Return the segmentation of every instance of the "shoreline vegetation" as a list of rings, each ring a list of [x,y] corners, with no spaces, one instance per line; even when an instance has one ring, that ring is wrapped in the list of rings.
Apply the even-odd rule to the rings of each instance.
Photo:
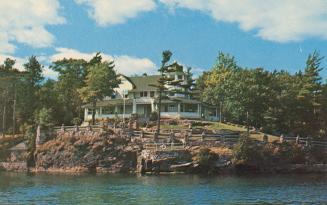
[[[35,56],[31,56],[22,71],[15,67],[15,60],[8,58],[0,66],[0,112],[1,118],[0,159],[2,167],[16,164],[20,170],[35,167],[35,171],[68,170],[95,172],[140,172],[145,173],[176,172],[216,174],[223,173],[251,172],[255,173],[304,172],[326,172],[327,108],[327,85],[320,73],[322,69],[320,65],[323,57],[315,51],[307,57],[304,69],[292,74],[286,71],[268,71],[263,68],[246,68],[239,66],[232,55],[220,53],[211,69],[200,74],[196,82],[191,77],[183,93],[188,96],[217,107],[219,111],[220,122],[210,123],[199,121],[168,120],[160,118],[160,109],[152,115],[151,121],[132,128],[128,126],[136,119],[104,119],[100,122],[95,119],[96,109],[92,109],[92,121],[82,123],[90,125],[79,130],[79,126],[83,121],[83,105],[90,102],[95,108],[98,102],[108,96],[112,96],[119,82],[113,61],[109,62],[103,61],[99,52],[89,62],[82,59],[63,59],[52,63],[50,69],[58,73],[57,79],[45,79],[42,73],[42,66]],[[160,85],[158,89],[160,99],[170,95],[164,84],[168,79],[164,74],[172,55],[171,51],[163,51]],[[56,125],[74,126],[73,129],[56,129]],[[233,142],[226,142],[227,136],[232,136]],[[160,133],[165,130],[178,130],[174,132]],[[191,68],[188,68],[189,76],[192,76]]]

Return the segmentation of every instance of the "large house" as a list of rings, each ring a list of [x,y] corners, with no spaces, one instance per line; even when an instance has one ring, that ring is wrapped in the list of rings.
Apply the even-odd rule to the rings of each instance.
[[[97,102],[96,107],[96,119],[117,118],[115,117],[124,118],[129,118],[133,114],[138,114],[139,117],[148,120],[151,113],[158,110],[158,93],[157,88],[151,85],[157,84],[160,77],[160,75],[153,75],[147,76],[147,75],[132,77],[128,77],[123,75],[119,75],[121,82],[118,88],[115,89],[115,93],[113,96],[107,97],[102,101]],[[214,121],[219,119],[217,108],[197,100],[189,98],[185,95],[176,93],[161,101],[161,118],[182,119],[201,119]],[[176,63],[174,63],[169,67],[174,71],[169,73],[169,77],[179,81],[186,81],[186,74],[183,70],[182,66]],[[92,118],[92,106],[88,104],[84,106],[85,110],[85,121],[90,121]],[[168,89],[177,89],[173,86],[167,86]]]

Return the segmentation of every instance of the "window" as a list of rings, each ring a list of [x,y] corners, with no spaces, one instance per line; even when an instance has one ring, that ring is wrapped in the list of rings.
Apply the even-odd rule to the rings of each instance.
[[[183,104],[183,110],[182,108],[183,112],[197,112],[198,110],[198,105],[196,104]]]
[[[93,113],[93,109],[92,108],[88,108],[88,115],[92,115]],[[98,108],[95,110],[97,115],[98,114],[101,113],[99,111],[101,110]]]
[[[177,106],[173,104],[170,104],[168,107],[168,112],[177,112]]]
[[[154,91],[150,91],[150,97],[154,97],[155,93]]]
[[[144,91],[140,92],[140,97],[147,97],[148,95],[147,91]]]
[[[178,75],[178,79],[181,80],[183,79],[183,75]]]
[[[111,106],[112,107],[103,107],[102,110],[102,114],[105,115],[114,114],[115,110],[115,107]]]
[[[124,106],[123,105],[119,105],[118,107],[117,105],[117,113],[119,114],[123,114],[124,110]],[[126,107],[125,106],[125,108],[126,108]]]

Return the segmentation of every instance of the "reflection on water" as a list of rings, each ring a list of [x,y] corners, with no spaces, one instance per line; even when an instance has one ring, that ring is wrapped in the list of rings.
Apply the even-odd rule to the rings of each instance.
[[[271,177],[272,176],[243,176],[241,177],[233,176],[204,177],[193,175],[151,176],[117,175],[63,175],[8,173],[0,173],[0,204],[300,204],[327,204],[327,176],[307,175],[283,175]]]

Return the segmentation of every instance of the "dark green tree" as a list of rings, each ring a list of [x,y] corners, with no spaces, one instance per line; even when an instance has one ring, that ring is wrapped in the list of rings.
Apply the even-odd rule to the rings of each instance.
[[[92,124],[95,125],[96,102],[100,100],[107,96],[111,96],[114,92],[114,88],[118,87],[120,82],[114,69],[114,61],[108,62],[106,61],[101,63],[95,62],[97,63],[93,64],[94,62],[87,67],[87,75],[85,81],[85,86],[78,90],[82,100],[86,103],[92,103]]]

